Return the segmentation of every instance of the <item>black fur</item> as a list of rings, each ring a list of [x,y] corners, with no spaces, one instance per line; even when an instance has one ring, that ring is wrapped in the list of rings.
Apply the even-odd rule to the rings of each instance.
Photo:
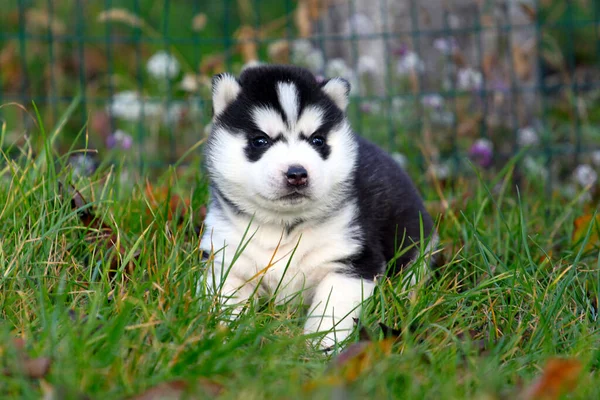
[[[354,174],[353,195],[357,202],[359,211],[355,221],[360,227],[360,233],[363,238],[364,245],[360,253],[350,259],[355,274],[366,279],[372,279],[377,275],[385,272],[382,268],[383,264],[393,260],[397,253],[401,253],[403,248],[412,247],[396,259],[395,266],[390,272],[395,273],[415,258],[417,248],[414,244],[420,242],[422,221],[424,239],[428,239],[433,229],[433,221],[425,208],[420,196],[409,177],[385,151],[363,138],[356,136],[359,147],[357,166]]]

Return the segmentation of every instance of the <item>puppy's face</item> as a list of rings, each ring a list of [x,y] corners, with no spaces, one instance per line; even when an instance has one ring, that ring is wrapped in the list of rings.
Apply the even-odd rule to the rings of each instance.
[[[239,81],[227,74],[216,76],[213,81],[214,127],[207,146],[208,166],[214,186],[220,193],[245,213],[300,218],[336,205],[351,179],[356,156],[356,144],[344,114],[349,88],[347,82],[336,78],[319,85],[311,73],[298,67],[253,67],[243,73]]]

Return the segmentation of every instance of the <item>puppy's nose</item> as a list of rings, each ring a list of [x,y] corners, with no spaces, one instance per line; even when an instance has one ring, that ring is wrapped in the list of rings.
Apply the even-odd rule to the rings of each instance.
[[[303,167],[299,165],[290,166],[285,175],[286,175],[287,181],[290,186],[294,186],[298,187],[307,185],[308,179],[308,174],[307,170]]]

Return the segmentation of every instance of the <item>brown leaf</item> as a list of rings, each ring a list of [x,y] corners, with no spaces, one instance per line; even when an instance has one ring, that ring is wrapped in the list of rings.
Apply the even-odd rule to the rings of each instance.
[[[80,192],[71,185],[72,194],[71,194],[71,209],[77,210],[79,218],[85,227],[90,228],[90,232],[85,238],[87,242],[99,248],[104,248],[111,260],[109,271],[109,278],[114,277],[120,266],[120,260],[118,256],[125,257],[129,252],[125,246],[120,242],[119,235],[108,225],[99,219],[95,214],[92,207],[85,207],[88,203]],[[138,249],[134,254],[124,271],[128,273],[132,273],[135,265],[133,261],[138,258],[141,253]],[[60,189],[64,196],[65,189],[61,183]]]
[[[225,58],[226,58],[224,54],[217,54],[215,55],[211,55],[204,57],[202,62],[200,66],[200,72],[204,75],[212,75],[223,72],[225,69]]]
[[[392,328],[386,325],[379,321],[379,325],[384,335],[384,337],[388,338],[388,337],[397,339],[401,337],[402,335],[402,331],[398,329]]]
[[[591,214],[586,214],[575,219],[572,236],[572,243],[577,244],[583,241],[587,234],[592,223],[590,235],[583,251],[590,251],[600,246],[600,214],[595,216]]]
[[[513,53],[513,59],[515,72],[517,77],[521,80],[528,80],[531,76],[534,66],[532,60],[532,51],[528,48],[529,46],[514,45],[512,53]]]
[[[574,390],[581,371],[582,371],[582,365],[580,361],[573,359],[560,359],[556,358],[548,361],[543,371],[542,375],[522,391],[520,398],[524,400],[553,400],[558,399],[563,395]]]
[[[256,40],[257,39],[257,35],[254,28],[248,25],[242,25],[238,30],[236,34],[236,38],[238,41],[238,47],[244,61],[245,63],[258,60],[258,48]]]
[[[23,370],[26,376],[35,379],[43,378],[49,372],[51,364],[51,359],[44,357],[39,357],[41,358],[28,359],[23,362]]]
[[[147,390],[142,393],[130,398],[132,400],[149,400],[180,399],[184,398],[189,399],[212,397],[216,397],[223,393],[224,387],[220,384],[204,377],[200,377],[196,382],[190,384],[189,382],[182,380],[176,380],[162,383]],[[198,394],[195,397],[192,393]],[[203,394],[203,396],[198,395]]]
[[[309,5],[307,1],[300,1],[295,11],[294,16],[294,21],[298,31],[299,37],[305,38],[310,37],[312,32],[312,26]]]
[[[394,339],[388,338],[381,341],[361,341],[351,344],[333,360],[329,368],[330,382],[334,382],[347,384],[353,382],[365,372],[369,370],[375,362],[390,355],[394,343]]]
[[[307,3],[309,12],[310,19],[313,21],[317,20],[320,16],[329,6],[330,0],[303,0],[303,2]]]
[[[269,60],[273,63],[285,64],[289,63],[289,53],[290,55],[289,42],[286,40],[277,40],[269,45],[267,49]]]
[[[531,22],[535,22],[537,18],[537,14],[535,9],[530,5],[522,2],[520,2],[519,5],[524,14],[526,14],[528,18]]]
[[[10,366],[3,371],[3,374],[7,376],[22,375],[33,379],[37,379],[45,377],[49,371],[51,364],[51,360],[46,357],[41,357],[32,359],[26,354],[25,349],[26,341],[22,338],[16,338],[11,342],[16,351],[17,358],[15,364]]]
[[[207,22],[207,18],[206,14],[202,13],[198,13],[200,14],[195,15],[192,20],[192,30],[196,32],[198,32],[202,31],[205,27]]]

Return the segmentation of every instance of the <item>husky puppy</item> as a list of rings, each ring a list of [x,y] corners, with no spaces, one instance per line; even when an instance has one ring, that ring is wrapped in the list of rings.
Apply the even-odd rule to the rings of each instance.
[[[276,301],[285,302],[302,296],[310,304],[305,333],[327,333],[319,342],[324,349],[342,341],[350,334],[361,303],[372,294],[377,276],[385,275],[388,262],[393,259],[398,269],[407,265],[419,255],[420,238],[432,236],[433,224],[416,189],[404,171],[380,148],[353,133],[345,114],[348,103],[349,83],[339,77],[319,83],[308,70],[290,66],[261,66],[245,69],[238,80],[227,73],[213,77],[213,126],[205,150],[207,166],[211,181],[211,197],[200,248],[212,256],[206,283],[226,304],[235,305],[238,311],[254,293],[275,297]]]

